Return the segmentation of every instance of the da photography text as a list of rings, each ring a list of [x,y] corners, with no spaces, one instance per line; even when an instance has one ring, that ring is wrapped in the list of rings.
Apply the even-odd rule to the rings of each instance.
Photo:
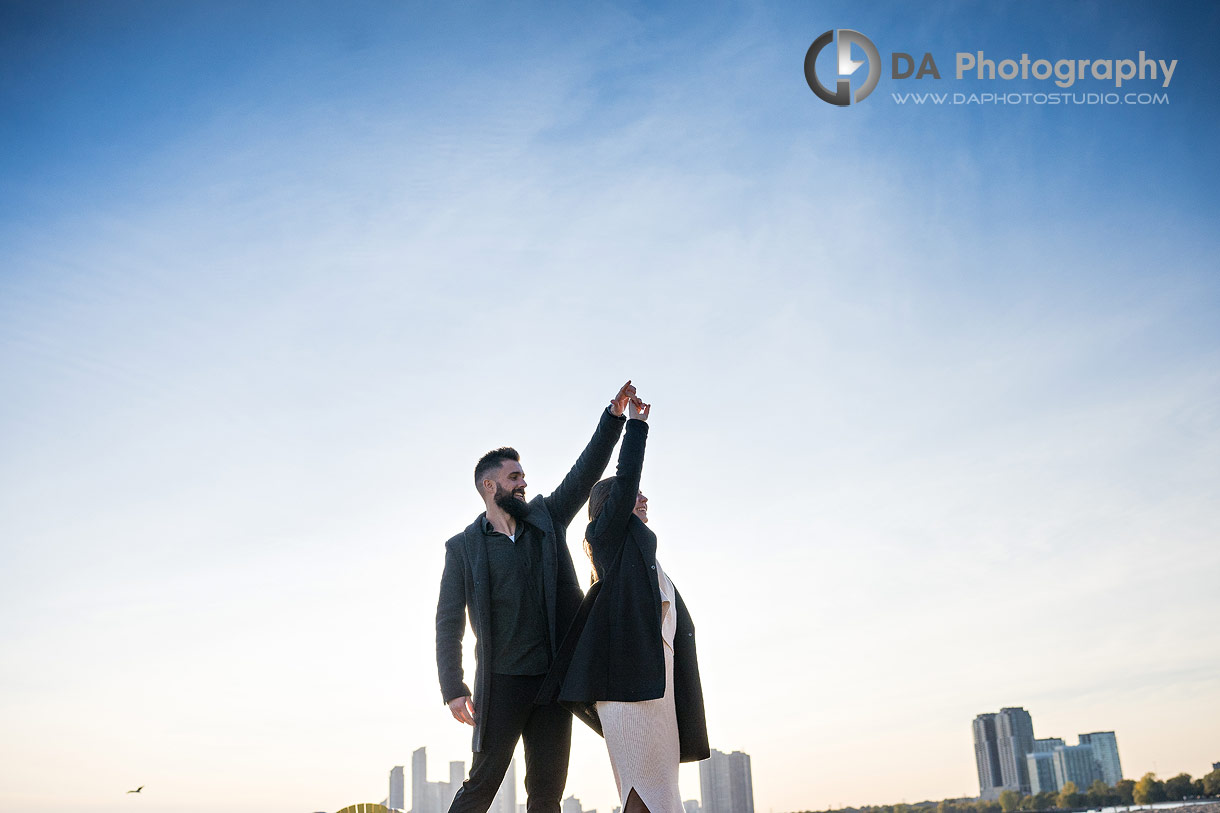
[[[999,82],[1033,82],[1033,93],[1013,93],[1014,87],[999,85],[992,90],[961,93],[924,86],[919,93],[890,93],[894,103],[905,104],[916,96],[933,104],[979,104],[978,98],[1003,104],[1168,104],[1168,94],[1144,92],[1128,93],[1100,92],[1097,83],[1120,90],[1131,83],[1147,83],[1136,90],[1169,89],[1179,60],[1150,56],[1143,49],[1132,55],[1105,58],[1035,55],[1025,52],[1009,57],[989,56],[985,49],[955,52],[951,60],[938,60],[932,52],[891,51],[886,66],[877,47],[864,33],[850,29],[831,29],[818,36],[807,50],[804,66],[806,79],[815,96],[830,104],[843,107],[863,101],[875,90],[887,66],[890,81]],[[1082,93],[1064,94],[1056,90],[1073,88],[1080,81]],[[827,54],[834,59],[818,59],[832,43],[836,46]],[[953,66],[946,76],[941,64]]]

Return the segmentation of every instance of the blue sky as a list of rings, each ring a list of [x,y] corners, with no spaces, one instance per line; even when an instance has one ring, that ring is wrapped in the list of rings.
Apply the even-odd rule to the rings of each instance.
[[[442,713],[430,652],[441,543],[478,513],[468,469],[488,447],[517,445],[536,491],[557,483],[609,396],[629,377],[656,406],[644,481],[667,566],[699,624],[713,747],[753,754],[757,807],[776,811],[964,795],[976,791],[968,720],[1003,705],[1026,705],[1041,736],[1116,729],[1126,774],[1201,772],[1217,757],[1198,710],[1220,703],[1216,583],[1220,437],[1216,260],[1217,13],[1209,3],[833,4],[502,6],[4,3],[0,8],[0,497],[0,758],[15,768],[0,785],[0,808],[118,810],[125,788],[146,783],[163,810],[251,810],[270,801],[312,811],[383,798],[387,771],[426,743],[435,765],[469,757],[467,734]],[[897,106],[889,94],[909,89],[1026,90],[1025,84],[950,80],[954,52],[982,50],[998,58],[1177,58],[1168,106]],[[800,68],[811,41],[831,27],[863,31],[882,53],[932,51],[945,79],[881,83],[860,105],[833,108],[811,94]],[[577,731],[569,790],[597,809],[610,809],[614,787],[599,740]],[[876,778],[877,753],[904,754]]]
[[[668,167],[682,153],[706,170],[718,164],[751,169],[814,131],[833,145],[860,148],[931,179],[944,173],[943,161],[965,147],[976,160],[1018,165],[1029,182],[1057,179],[1076,195],[1094,195],[1096,172],[1124,191],[1147,191],[1146,180],[1157,178],[1177,201],[1216,202],[1198,166],[1208,161],[1207,122],[1215,122],[1215,80],[1203,66],[1213,64],[1202,32],[1216,29],[1215,9],[1207,4],[1179,4],[1150,16],[1144,4],[1001,4],[983,12],[969,2],[916,8],[900,4],[792,6],[676,5],[664,11],[607,5],[580,12],[522,6],[510,11],[463,5],[443,13],[407,4],[367,4],[357,13],[327,6],[212,4],[169,10],[150,4],[9,4],[5,8],[4,98],[6,109],[4,174],[24,195],[5,202],[34,204],[48,176],[74,188],[124,190],[133,179],[124,171],[207,125],[232,124],[231,116],[258,111],[260,124],[287,127],[309,116],[334,116],[346,134],[361,133],[373,121],[459,126],[464,121],[502,122],[495,112],[555,93],[569,115],[540,135],[560,144],[581,147],[662,106],[670,116],[714,126],[727,140],[652,146]],[[1171,106],[1150,110],[1035,110],[1015,116],[1000,110],[929,111],[919,116],[891,105],[874,105],[828,121],[827,112],[804,104],[806,87],[784,67],[815,21],[845,18],[840,24],[869,33],[883,51],[932,52],[947,76],[955,51],[985,49],[989,55],[1106,56],[1117,58],[1174,53],[1182,69]],[[948,81],[882,82],[881,91],[944,88]]]

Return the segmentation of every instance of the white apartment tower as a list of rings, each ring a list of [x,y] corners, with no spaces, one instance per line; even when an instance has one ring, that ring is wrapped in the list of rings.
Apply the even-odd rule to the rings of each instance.
[[[754,813],[751,764],[749,755],[739,751],[726,754],[713,749],[710,758],[700,762],[701,813]]]

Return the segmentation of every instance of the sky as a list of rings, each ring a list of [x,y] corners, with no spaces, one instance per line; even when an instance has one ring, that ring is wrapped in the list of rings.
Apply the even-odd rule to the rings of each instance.
[[[444,544],[482,510],[469,471],[487,449],[518,447],[534,495],[557,485],[625,379],[654,405],[643,483],[662,560],[694,617],[712,748],[749,752],[759,813],[977,795],[970,720],[1002,706],[1025,706],[1040,738],[1114,729],[1125,776],[1205,774],[1220,757],[1213,716],[1220,703],[1220,353],[1217,150],[1220,11],[1211,3],[1084,2],[537,4],[0,2],[0,765],[0,811],[328,811],[385,797],[389,771],[427,745],[433,781],[470,755],[470,735],[442,706],[434,662],[433,619]],[[994,59],[1177,59],[1172,80],[1054,82],[954,76],[958,52]],[[815,97],[802,70],[811,42],[836,28],[861,31],[880,51],[881,79],[869,97],[841,108]],[[577,725],[567,792],[608,813],[616,792],[602,741]],[[913,103],[896,95],[1077,93],[1085,102]],[[941,78],[894,79],[892,53],[932,54]],[[1085,94],[1164,93],[1161,103],[1088,103]],[[683,798],[698,798],[698,769],[683,766]],[[832,48],[816,64],[832,85]],[[578,526],[568,536],[581,573]]]

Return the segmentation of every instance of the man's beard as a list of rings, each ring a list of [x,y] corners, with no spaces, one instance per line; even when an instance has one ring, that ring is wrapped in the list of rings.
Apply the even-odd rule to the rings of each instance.
[[[515,497],[512,492],[502,488],[498,483],[496,489],[496,494],[494,500],[495,504],[516,520],[519,521],[526,519],[530,513],[530,506],[525,502]]]

